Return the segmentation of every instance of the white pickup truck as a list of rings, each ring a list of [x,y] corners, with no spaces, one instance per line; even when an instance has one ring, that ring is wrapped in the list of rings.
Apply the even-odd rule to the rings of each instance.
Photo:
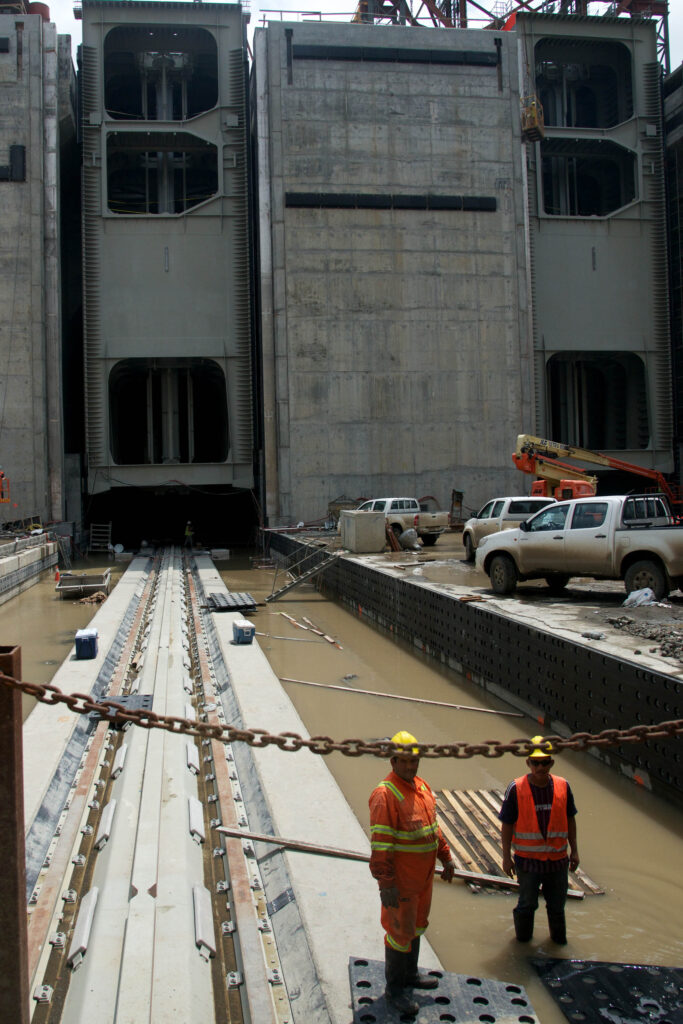
[[[492,533],[516,527],[535,513],[555,501],[553,497],[521,496],[509,496],[490,500],[484,505],[477,515],[467,520],[463,529],[463,545],[465,549],[466,561],[473,562],[476,550],[482,538]]]
[[[426,507],[422,507],[416,498],[390,497],[370,499],[359,506],[358,511],[381,511],[385,513],[387,525],[398,538],[405,529],[414,528],[425,546],[431,546],[435,544],[438,538],[448,527],[448,513],[444,511],[429,511]]]
[[[658,601],[665,598],[671,591],[683,586],[683,527],[675,524],[665,497],[658,495],[631,495],[584,498],[559,502],[550,505],[516,528],[482,538],[476,553],[476,566],[488,574],[494,591],[499,594],[511,594],[519,581],[542,578],[553,591],[563,590],[571,577],[581,576],[599,579],[623,579],[627,593],[647,587],[651,587]]]

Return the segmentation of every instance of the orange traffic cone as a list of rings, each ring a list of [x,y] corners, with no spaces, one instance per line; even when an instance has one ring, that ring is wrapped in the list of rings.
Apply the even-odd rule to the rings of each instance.
[[[58,566],[55,572],[55,582],[57,582],[58,583],[60,579],[60,574]]]

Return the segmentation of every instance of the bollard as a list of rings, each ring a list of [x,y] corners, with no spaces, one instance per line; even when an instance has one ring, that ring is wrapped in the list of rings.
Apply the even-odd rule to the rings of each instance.
[[[0,684],[0,805],[3,811],[3,827],[0,831],[0,891],[3,895],[0,905],[0,1020],[15,1024],[29,1024],[28,939],[26,889],[23,779],[22,713],[22,696],[20,692]],[[21,679],[21,647],[0,646],[0,672],[15,679]]]

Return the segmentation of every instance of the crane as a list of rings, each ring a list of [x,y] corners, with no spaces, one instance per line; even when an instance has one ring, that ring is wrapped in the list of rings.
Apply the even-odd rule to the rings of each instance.
[[[657,490],[665,494],[672,508],[680,510],[683,505],[680,488],[669,483],[661,472],[630,463],[605,454],[521,433],[517,438],[516,450],[511,457],[519,470],[540,477],[532,487],[532,493],[560,498],[579,497],[596,494],[597,478],[574,466],[559,460],[563,458],[572,458],[589,464],[626,472],[630,474],[644,477],[652,481]]]

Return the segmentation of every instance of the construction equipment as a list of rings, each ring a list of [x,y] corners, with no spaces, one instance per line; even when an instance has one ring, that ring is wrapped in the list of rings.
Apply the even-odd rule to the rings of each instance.
[[[680,488],[669,483],[661,472],[624,461],[605,454],[528,435],[518,435],[516,450],[511,457],[517,468],[540,478],[532,486],[532,494],[565,499],[595,495],[597,487],[597,478],[574,466],[559,460],[568,457],[587,463],[649,479],[653,482],[653,488],[666,496],[672,509],[679,513],[683,508],[683,501]]]
[[[10,503],[10,484],[9,480],[0,468],[0,503]]]

